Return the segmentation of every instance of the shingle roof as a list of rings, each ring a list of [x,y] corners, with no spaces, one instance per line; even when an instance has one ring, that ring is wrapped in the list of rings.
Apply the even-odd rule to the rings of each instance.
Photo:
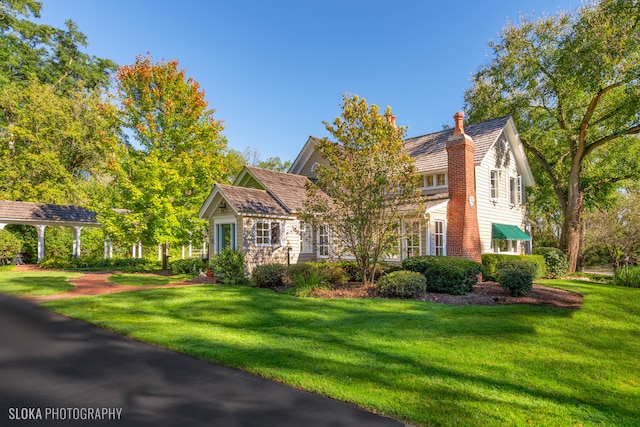
[[[446,149],[447,140],[453,133],[453,129],[448,129],[439,132],[411,138],[405,140],[405,148],[410,155],[414,158],[416,167],[419,172],[434,170],[446,169],[448,161]],[[506,116],[477,123],[465,125],[464,133],[468,135],[474,140],[475,150],[474,159],[475,163],[480,163],[488,151],[498,138],[511,116]]]
[[[285,215],[289,213],[278,201],[265,190],[256,189],[223,184],[215,184],[218,189],[237,212],[242,213],[260,213]]]
[[[256,177],[277,200],[290,212],[296,212],[302,209],[304,201],[306,198],[306,183],[310,181],[304,176],[246,166],[250,173]]]
[[[96,213],[77,206],[71,206],[48,204],[42,204],[26,202],[6,201],[0,201],[0,223],[2,219],[11,220],[15,220],[31,222],[36,222],[40,221],[51,222],[83,223],[94,225],[99,223],[96,220]]]

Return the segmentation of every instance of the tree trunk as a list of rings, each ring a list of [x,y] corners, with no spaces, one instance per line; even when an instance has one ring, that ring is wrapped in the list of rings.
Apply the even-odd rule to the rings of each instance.
[[[586,237],[586,222],[584,218],[580,218],[580,228],[579,245],[579,249],[576,268],[576,271],[584,272],[586,265],[585,255]]]
[[[561,238],[561,247],[567,255],[569,265],[568,272],[575,272],[578,261],[578,257],[580,248],[580,228],[582,208],[582,201],[583,195],[579,185],[580,169],[579,164],[575,167],[573,167],[569,175],[569,182],[566,208],[563,213],[564,215],[563,232]]]

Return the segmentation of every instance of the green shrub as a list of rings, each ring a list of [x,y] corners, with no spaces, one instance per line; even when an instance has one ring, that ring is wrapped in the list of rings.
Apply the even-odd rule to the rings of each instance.
[[[515,268],[519,269],[527,270],[534,279],[538,270],[538,266],[534,262],[526,260],[507,260],[505,261],[501,261],[497,263],[498,277],[499,277],[501,271],[507,269]]]
[[[211,261],[212,268],[216,276],[221,278],[223,284],[233,284],[231,283],[241,284],[245,281],[239,280],[245,277],[245,265],[244,254],[240,251],[228,249],[225,249],[217,253],[216,253]]]
[[[529,269],[525,268],[509,267],[510,268],[499,269],[498,276],[498,281],[501,287],[507,291],[513,296],[524,296],[530,293],[532,288],[533,275]]]
[[[253,270],[251,277],[257,287],[268,288],[274,288],[278,286],[283,286],[287,271],[287,266],[282,264],[272,263],[256,266]]]
[[[15,255],[16,255],[20,252],[22,244],[18,237],[17,237],[12,233],[6,230],[0,229],[0,265],[11,264]]]
[[[504,261],[529,261],[535,263],[537,269],[532,274],[535,279],[547,277],[547,270],[545,258],[541,255],[519,255],[501,254],[487,253],[482,255],[482,267],[483,279],[487,281],[497,281],[497,264]]]
[[[543,256],[545,260],[547,271],[547,278],[560,278],[567,272],[569,264],[565,253],[559,249],[551,247],[540,247],[533,249],[533,254]]]
[[[380,278],[376,284],[376,291],[378,295],[393,298],[413,298],[421,296],[425,294],[427,290],[427,283],[424,275],[418,272],[403,270],[391,272]]]
[[[477,283],[478,275],[481,271],[481,264],[461,257],[434,256],[418,256],[405,259],[402,263],[403,269],[421,273],[425,276],[427,283],[427,290],[431,292],[448,293],[456,295],[464,295],[471,291]]]
[[[347,271],[347,263],[341,262],[326,261],[324,262],[306,262],[302,264],[311,266],[322,273],[322,274],[329,283],[335,285],[341,285],[347,283],[350,279],[350,275]]]
[[[615,270],[614,279],[613,281],[615,285],[623,286],[627,286],[631,287],[640,288],[640,266],[636,266],[632,267],[630,266],[628,270],[628,277],[626,267],[620,267]]]
[[[199,258],[193,258],[189,259],[181,259],[170,262],[170,268],[174,274],[190,274],[197,275],[202,270],[206,269],[207,266],[205,261]]]
[[[293,273],[292,279],[294,287],[287,293],[295,296],[306,297],[310,295],[313,290],[318,289],[325,289],[331,286],[321,271],[315,268],[308,268],[305,270],[300,270]]]
[[[80,270],[103,270],[107,269],[114,270],[122,270],[128,272],[139,272],[160,269],[160,263],[146,259],[134,258],[103,259],[99,258],[91,258],[83,257],[79,258],[61,257],[46,258],[38,264],[40,268],[53,269]]]

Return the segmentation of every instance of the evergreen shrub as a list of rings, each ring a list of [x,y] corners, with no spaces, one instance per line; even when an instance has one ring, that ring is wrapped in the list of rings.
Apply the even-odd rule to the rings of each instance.
[[[499,269],[498,276],[498,281],[501,287],[510,293],[510,295],[518,297],[527,295],[531,292],[532,288],[533,275],[531,273],[530,269],[515,267],[507,267],[509,268]]]
[[[255,285],[255,286],[263,288],[273,288],[283,285],[287,274],[287,266],[282,264],[274,263],[269,263],[267,264],[259,265],[254,268],[252,272],[251,278]]]
[[[532,250],[534,255],[540,255],[544,257],[546,265],[548,278],[560,278],[567,272],[569,264],[565,253],[559,249],[551,247],[539,247]]]
[[[630,266],[628,270],[628,277],[626,267],[621,267],[616,269],[614,276],[614,284],[621,286],[627,286],[636,288],[640,288],[640,266]]]
[[[427,284],[427,290],[431,292],[447,293],[457,295],[464,295],[471,291],[477,283],[478,277],[482,270],[481,264],[461,257],[437,256],[416,256],[403,260],[402,265],[404,269],[420,273],[425,276]]]
[[[425,294],[427,290],[427,283],[424,275],[418,272],[403,270],[391,272],[380,278],[376,284],[376,291],[378,295],[393,298],[413,298],[421,296]]]
[[[497,266],[499,262],[516,261],[529,261],[535,263],[537,269],[532,274],[535,279],[547,277],[547,267],[545,259],[542,255],[521,255],[501,254],[487,253],[482,255],[482,264],[483,280],[490,281],[497,281]]]

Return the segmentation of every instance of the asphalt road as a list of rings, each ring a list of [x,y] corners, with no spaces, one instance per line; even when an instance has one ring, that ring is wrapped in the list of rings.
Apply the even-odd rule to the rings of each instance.
[[[303,427],[326,426],[403,426],[399,422],[370,413],[344,403],[299,390],[234,369],[221,366],[122,337],[91,325],[50,312],[29,302],[0,294],[0,426],[225,426],[290,426]]]

